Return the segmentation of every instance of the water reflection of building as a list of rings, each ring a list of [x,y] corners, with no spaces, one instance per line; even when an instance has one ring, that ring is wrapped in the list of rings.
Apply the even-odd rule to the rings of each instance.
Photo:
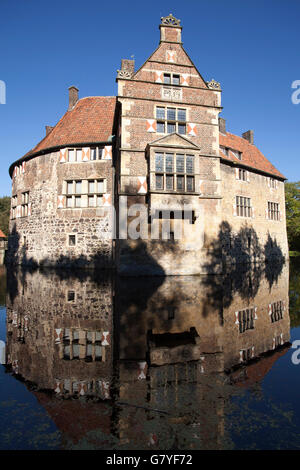
[[[99,286],[89,279],[62,279],[54,272],[32,272],[23,277],[21,272],[14,280],[7,304],[7,333],[8,337],[7,360],[14,370],[29,381],[37,384],[40,389],[54,389],[57,394],[74,395],[95,394],[104,398],[108,396],[112,370],[112,346],[111,342],[112,324],[112,286],[110,280],[103,278]]]
[[[129,448],[223,448],[227,439],[224,428],[227,407],[235,384],[247,386],[260,381],[270,369],[289,341],[288,290],[288,270],[285,266],[275,283],[262,273],[244,273],[242,283],[222,277],[192,277],[112,279],[108,277],[99,279],[68,277],[63,278],[53,271],[47,272],[20,273],[9,281],[7,317],[7,361],[14,371],[35,385],[37,397],[50,414],[64,436],[76,442],[94,431],[99,432],[95,438],[99,448],[106,439],[113,439],[113,446]],[[53,395],[42,393],[43,389],[53,390]],[[81,400],[65,399],[78,396]]]

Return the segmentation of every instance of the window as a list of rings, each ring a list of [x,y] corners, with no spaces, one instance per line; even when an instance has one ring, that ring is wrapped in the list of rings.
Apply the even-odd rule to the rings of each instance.
[[[238,169],[238,179],[243,181],[247,181],[247,171],[243,169]]]
[[[101,147],[90,148],[90,160],[94,161],[97,160],[101,160],[102,158],[103,152],[103,148]]]
[[[270,188],[276,189],[277,187],[277,181],[273,178],[269,178],[269,184]]]
[[[159,133],[172,133],[176,132],[183,135],[186,134],[186,109],[182,108],[164,107],[156,107],[157,131]]]
[[[195,191],[194,176],[194,155],[166,153],[157,153],[155,155],[155,189],[158,190],[193,192]]]
[[[242,333],[248,330],[253,329],[254,329],[254,308],[250,308],[252,309],[246,309],[238,312],[239,332]]]
[[[76,235],[69,235],[69,246],[76,246]]]
[[[251,199],[246,197],[240,196],[236,196],[236,211],[238,216],[249,217],[251,217],[252,213],[251,206]]]
[[[228,156],[229,154],[229,149],[225,147],[220,146],[220,148],[225,155]]]
[[[282,301],[278,301],[271,304],[271,322],[273,323],[278,321],[282,319],[283,317],[283,303]]]
[[[21,197],[21,201],[22,205],[21,206],[21,217],[25,217],[28,216],[28,212],[29,196],[29,192],[23,192]]]
[[[68,291],[67,296],[67,301],[70,302],[75,302],[75,292],[73,291]]]
[[[280,216],[279,205],[280,204],[272,202],[268,202],[268,219],[271,220],[276,220],[276,221],[280,220]]]
[[[164,73],[164,84],[180,85],[180,75],[176,74],[168,73]]]
[[[104,179],[95,179],[91,180],[85,180],[65,181],[66,207],[70,208],[93,207],[102,206],[102,197],[105,192],[106,188],[106,184]]]
[[[274,342],[274,348],[275,348],[279,347],[282,343],[282,340],[281,335],[276,336],[273,340]]]
[[[68,149],[68,162],[82,162],[82,148],[75,148],[73,149]],[[102,159],[103,151],[103,147],[94,147],[90,148],[90,159],[91,161],[100,160]]]
[[[242,153],[239,151],[238,151],[231,149],[232,154],[237,158],[240,160],[242,159]]]
[[[82,160],[82,150],[80,149],[76,149],[76,162],[81,162]]]
[[[63,331],[63,350],[64,354],[63,356],[64,360],[84,360],[88,362],[95,361],[102,361],[102,354],[103,348],[101,344],[102,333],[99,331],[86,331],[75,328],[65,328]],[[78,383],[69,384],[69,382],[66,387],[66,380],[65,383],[65,389],[74,392],[78,392]],[[87,384],[89,390],[93,385]],[[78,341],[81,335],[80,342]]]
[[[18,202],[18,196],[16,195],[12,197],[11,202],[12,210],[11,214],[11,218],[14,219],[16,218],[16,209]]]
[[[253,356],[253,349],[255,348],[249,348],[240,351],[241,359],[241,360],[245,362],[250,360]]]

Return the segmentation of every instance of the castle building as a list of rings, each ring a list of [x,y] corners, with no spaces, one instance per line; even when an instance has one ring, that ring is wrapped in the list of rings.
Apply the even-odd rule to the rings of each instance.
[[[46,126],[46,136],[29,152],[11,165],[12,197],[8,262],[16,264],[37,264],[47,266],[115,267],[124,275],[148,274],[177,275],[221,272],[225,265],[288,258],[285,216],[284,177],[255,146],[253,130],[245,131],[241,137],[227,132],[225,120],[218,115],[222,112],[220,84],[214,80],[205,81],[182,46],[180,21],[171,15],[161,18],[159,46],[136,72],[134,60],[123,60],[117,75],[117,97],[89,97],[78,99],[78,88],[69,87],[69,109],[54,127]]]

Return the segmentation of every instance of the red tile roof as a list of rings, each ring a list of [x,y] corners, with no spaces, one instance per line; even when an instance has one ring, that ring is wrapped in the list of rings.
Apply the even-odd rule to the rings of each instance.
[[[0,238],[6,238],[6,236],[2,231],[0,228]]]
[[[31,150],[22,157],[18,162],[31,156],[43,153],[48,149],[70,145],[89,143],[105,142],[109,141],[114,131],[114,122],[116,103],[116,97],[87,97],[79,100],[73,109],[66,112],[50,133],[46,136]],[[10,175],[12,170],[16,162],[10,166]]]
[[[221,146],[225,147],[242,152],[242,160],[238,159],[230,150],[227,157],[220,148],[220,155],[222,159],[233,162],[241,164],[267,173],[285,179],[284,175],[281,174],[271,163],[258,149],[255,145],[251,144],[245,139],[241,137],[231,134],[227,132],[226,135],[220,133],[220,137],[219,141]]]

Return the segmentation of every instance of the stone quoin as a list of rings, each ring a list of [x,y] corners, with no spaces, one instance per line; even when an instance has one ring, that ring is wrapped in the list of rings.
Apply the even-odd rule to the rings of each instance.
[[[9,170],[12,181],[12,201],[7,262],[12,264],[52,266],[75,266],[89,268],[116,268],[122,275],[183,275],[205,273],[220,273],[226,265],[288,258],[288,251],[285,216],[284,177],[256,147],[253,130],[244,131],[241,138],[226,131],[226,120],[218,115],[222,112],[220,83],[214,79],[205,80],[183,48],[181,39],[182,27],[179,20],[171,15],[161,18],[159,46],[137,71],[133,60],[122,60],[116,79],[118,88],[116,97],[93,96],[79,99],[76,86],[69,87],[69,103],[67,112],[55,126],[46,126],[46,136],[30,151],[11,165]],[[147,212],[147,237],[136,239],[120,237],[120,231],[134,221],[133,206],[141,203]],[[155,222],[160,238],[151,239],[151,227]],[[187,217],[179,211],[184,205],[189,207]],[[182,237],[176,236],[183,229]]]

